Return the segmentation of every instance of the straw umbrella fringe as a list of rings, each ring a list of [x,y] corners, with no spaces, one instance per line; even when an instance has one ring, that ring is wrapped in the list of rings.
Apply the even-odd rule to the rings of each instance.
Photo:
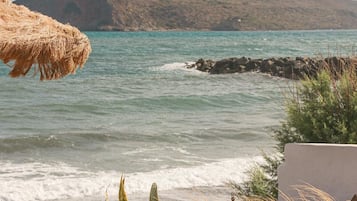
[[[34,74],[40,73],[40,80],[47,80],[58,79],[70,74],[74,74],[78,68],[83,66],[87,60],[91,51],[91,47],[88,37],[80,32],[77,28],[67,25],[62,24],[51,18],[36,12],[31,11],[25,7],[13,4],[10,0],[0,0],[0,59],[6,64],[13,60],[12,69],[9,75],[13,77],[25,76],[30,70],[34,66]]]

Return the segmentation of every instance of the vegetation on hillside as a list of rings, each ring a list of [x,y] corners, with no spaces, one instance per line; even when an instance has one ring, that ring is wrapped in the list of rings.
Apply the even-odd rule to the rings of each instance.
[[[34,10],[40,11],[57,19],[62,22],[71,24],[85,30],[101,29],[106,30],[133,31],[170,30],[278,30],[323,29],[350,29],[357,28],[357,2],[349,0],[286,0],[282,1],[272,0],[184,0],[109,0],[105,1],[87,0],[66,1],[60,0],[17,0],[16,3],[23,4]]]

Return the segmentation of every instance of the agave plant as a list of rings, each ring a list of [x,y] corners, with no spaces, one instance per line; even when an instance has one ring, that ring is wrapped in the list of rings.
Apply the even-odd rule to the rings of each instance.
[[[119,196],[118,194],[119,201],[128,201],[127,196],[125,190],[125,178],[122,176],[120,180],[119,191]],[[158,197],[157,184],[155,183],[153,183],[151,187],[149,201],[159,201]],[[106,191],[106,196],[105,201],[109,201],[107,192]]]
[[[158,197],[157,184],[155,183],[153,183],[151,187],[150,194],[150,196],[149,201],[159,201]]]
[[[119,201],[128,201],[124,187],[125,183],[125,179],[122,175],[121,177],[119,189]]]

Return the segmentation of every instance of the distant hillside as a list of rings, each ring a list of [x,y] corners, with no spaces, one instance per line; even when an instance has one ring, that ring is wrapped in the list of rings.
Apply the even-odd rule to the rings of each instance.
[[[152,30],[280,30],[303,29],[357,29],[357,1],[349,0],[238,0],[17,0],[16,3],[25,5],[32,9],[43,13],[65,23],[69,23],[83,30],[105,30],[136,31],[141,30],[145,31]]]

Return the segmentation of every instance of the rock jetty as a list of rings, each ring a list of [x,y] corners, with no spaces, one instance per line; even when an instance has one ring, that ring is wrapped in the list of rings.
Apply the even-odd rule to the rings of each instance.
[[[186,65],[186,68],[195,69],[212,74],[244,73],[245,72],[259,72],[268,74],[275,76],[291,79],[301,79],[306,75],[311,76],[315,76],[317,72],[321,69],[326,68],[332,68],[333,70],[340,71],[345,68],[352,67],[357,68],[357,57],[333,57],[321,58],[299,57],[293,58],[289,57],[285,57],[262,59],[254,59],[243,57],[237,58],[235,57],[233,58],[224,59],[216,61],[210,60],[200,59],[195,63],[190,65]]]

